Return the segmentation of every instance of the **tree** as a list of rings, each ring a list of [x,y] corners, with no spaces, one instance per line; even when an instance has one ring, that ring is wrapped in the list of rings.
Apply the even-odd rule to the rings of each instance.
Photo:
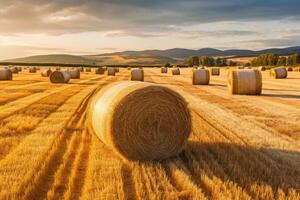
[[[284,56],[282,56],[278,59],[277,66],[286,66],[287,62],[287,58]]]
[[[196,65],[197,67],[199,64],[199,57],[197,56],[190,56],[186,61],[185,63],[189,66],[191,67]]]

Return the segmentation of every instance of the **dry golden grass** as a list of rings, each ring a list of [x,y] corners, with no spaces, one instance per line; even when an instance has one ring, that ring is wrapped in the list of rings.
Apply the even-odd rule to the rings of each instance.
[[[71,80],[69,84],[52,85],[47,78],[40,77],[40,73],[32,74],[24,71],[14,76],[14,81],[0,81],[1,94],[0,99],[0,199],[147,199],[288,199],[300,199],[300,84],[300,72],[289,72],[288,79],[276,80],[270,78],[268,72],[262,72],[263,80],[263,91],[261,96],[233,96],[228,94],[226,86],[227,82],[227,70],[221,70],[220,76],[212,76],[208,86],[196,86],[191,84],[190,69],[181,69],[181,75],[172,77],[171,72],[162,75],[158,69],[145,69],[145,81],[159,83],[171,88],[184,96],[192,111],[193,130],[186,150],[177,157],[158,162],[125,162],[118,157],[97,138],[91,126],[88,112],[91,100],[95,93],[111,82],[128,79],[131,72],[124,68],[115,76],[97,75],[93,73],[82,73],[80,80]]]

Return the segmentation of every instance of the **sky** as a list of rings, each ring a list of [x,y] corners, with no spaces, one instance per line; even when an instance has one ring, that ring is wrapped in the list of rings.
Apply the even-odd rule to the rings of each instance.
[[[248,49],[257,50],[266,48],[294,46],[300,45],[300,0],[295,0],[0,0],[0,60],[9,58],[22,57],[41,54],[63,54],[86,55],[128,50],[183,48],[196,49],[204,48],[235,49]]]

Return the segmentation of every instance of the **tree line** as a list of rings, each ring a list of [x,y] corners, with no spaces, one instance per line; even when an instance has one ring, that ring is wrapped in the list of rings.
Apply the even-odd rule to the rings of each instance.
[[[271,53],[266,53],[268,54],[263,54],[252,60],[251,63],[252,66],[290,66],[299,65],[300,63],[300,58],[299,54],[293,54],[289,56],[279,56],[275,54]]]
[[[206,66],[235,66],[236,64],[236,63],[230,60],[225,59],[227,58],[220,57],[216,58],[208,56],[190,56],[184,61],[184,65],[185,64],[191,67],[193,66],[197,66],[201,65]]]

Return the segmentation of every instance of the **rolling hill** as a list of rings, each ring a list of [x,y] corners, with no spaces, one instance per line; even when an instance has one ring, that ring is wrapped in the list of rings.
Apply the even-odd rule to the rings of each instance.
[[[2,61],[2,62],[25,63],[50,63],[73,64],[139,64],[163,64],[168,62],[175,64],[181,63],[184,59],[190,56],[215,56],[238,57],[254,57],[266,53],[275,53],[279,55],[287,55],[295,53],[300,53],[300,46],[294,46],[296,47],[280,48],[274,48],[261,50],[257,51],[240,49],[222,50],[211,48],[204,48],[197,50],[178,48],[169,49],[165,50],[154,50],[132,51],[128,51],[109,53],[94,55],[85,55],[79,56],[63,54],[45,55],[40,55],[21,58],[11,59]]]

